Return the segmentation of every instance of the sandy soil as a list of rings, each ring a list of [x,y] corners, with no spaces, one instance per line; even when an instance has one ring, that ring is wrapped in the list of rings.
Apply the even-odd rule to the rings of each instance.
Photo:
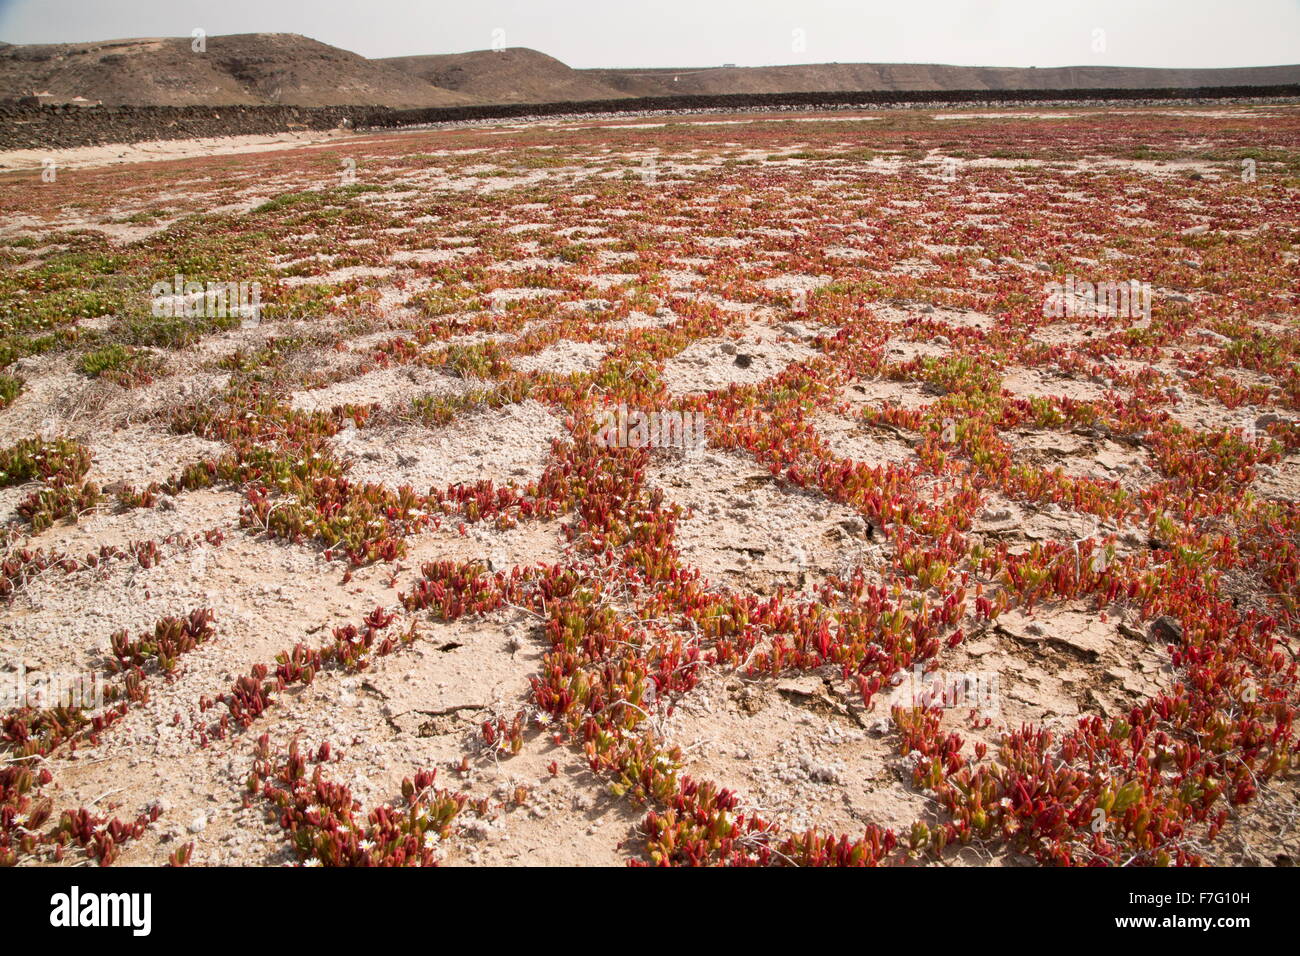
[[[180,140],[160,140],[54,150],[16,150],[0,151],[0,170],[40,170],[49,160],[60,169],[77,169],[182,159],[206,156],[241,155],[299,147],[335,145],[362,137],[346,131],[332,130],[236,136],[219,136]]]
[[[636,801],[540,701],[540,687],[592,642],[556,649],[564,588],[454,618],[402,601],[450,561],[479,583],[568,570],[625,629],[581,675],[615,674],[645,692],[622,738],[642,740],[680,775],[722,785],[783,834],[942,825],[947,818],[891,715],[910,670],[894,669],[869,703],[838,665],[763,669],[790,621],[860,609],[871,588],[908,611],[937,608],[964,581],[959,613],[936,631],[935,670],[996,675],[997,699],[985,725],[952,706],[939,715],[974,766],[990,766],[1003,735],[1030,724],[1064,737],[1091,715],[1111,719],[1182,686],[1170,642],[1150,638],[1157,605],[1102,594],[1033,596],[1006,569],[1047,553],[1056,568],[1149,571],[1209,564],[1204,593],[1278,621],[1278,640],[1294,641],[1269,548],[1251,552],[1248,530],[1290,528],[1300,484],[1295,310],[1254,296],[1292,281],[1285,186],[1257,193],[1188,174],[1217,160],[1170,168],[1096,153],[1111,118],[1034,113],[1034,129],[1058,130],[1069,156],[1031,162],[973,155],[954,184],[939,175],[937,134],[881,132],[888,159],[860,155],[835,117],[766,123],[623,124],[625,142],[559,123],[572,138],[556,156],[555,123],[366,137],[335,134],[111,147],[58,157],[93,186],[74,214],[51,197],[0,215],[12,309],[39,329],[80,330],[38,351],[22,328],[3,341],[28,350],[1,371],[18,383],[0,414],[0,452],[32,436],[77,442],[105,499],[37,531],[23,501],[62,486],[34,477],[0,487],[6,559],[41,551],[102,560],[33,570],[0,603],[0,667],[41,671],[107,670],[114,632],[149,633],[159,619],[211,606],[216,630],[94,743],[51,752],[48,796],[57,811],[90,806],[126,819],[157,806],[160,816],[121,848],[121,864],[158,864],[189,843],[197,865],[303,862],[262,800],[245,798],[255,743],[335,748],[323,770],[350,788],[362,811],[400,800],[402,779],[427,766],[467,803],[435,849],[447,865],[616,865],[646,860],[646,804]],[[94,374],[86,356],[133,339],[155,265],[177,252],[262,276],[271,305],[259,327],[206,329],[184,347],[140,346],[157,364],[147,381]],[[378,612],[411,642],[285,688],[246,728],[219,729],[220,695],[297,643],[314,649]],[[1111,315],[1053,320],[1038,316],[1046,284],[1067,270],[1109,279],[1106,262],[1159,273],[1161,309],[1148,327]],[[1231,814],[1219,843],[1189,838],[1187,848],[1212,861],[1275,863],[1296,858],[1291,770]],[[699,412],[709,424],[707,448],[590,449],[582,422],[629,400],[649,411]],[[72,257],[82,283],[112,275],[126,292],[98,313],[70,319],[45,300]],[[738,601],[761,626],[736,661],[689,611],[710,601]],[[331,521],[390,524],[398,548],[352,564],[324,539]],[[1030,865],[1034,856],[993,840],[908,863]],[[345,145],[364,160],[366,190],[343,191],[310,149]],[[175,197],[226,213],[231,234],[210,246],[184,228]],[[1237,114],[1193,111],[1197,136],[1232,145]],[[683,686],[645,677],[683,646],[697,655]],[[115,219],[159,205],[172,211],[148,232],[114,232]],[[519,719],[517,753],[489,742],[485,726]],[[975,613],[975,588],[1008,602],[994,621]],[[129,505],[115,495],[172,481],[156,500]],[[951,564],[924,581],[914,562],[943,550]],[[641,181],[642,158],[664,154],[665,182]],[[1265,230],[1253,238],[1233,228],[1245,202]],[[1241,544],[1231,568],[1215,568],[1224,535]],[[292,513],[311,519],[291,534],[274,522]]]

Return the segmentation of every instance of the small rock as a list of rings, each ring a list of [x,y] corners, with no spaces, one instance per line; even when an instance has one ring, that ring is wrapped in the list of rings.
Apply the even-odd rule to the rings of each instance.
[[[1163,615],[1152,621],[1149,630],[1150,637],[1161,643],[1181,643],[1183,639],[1183,628],[1177,620],[1167,615]]]
[[[820,697],[824,692],[824,686],[820,678],[814,677],[790,678],[779,682],[776,689],[780,693],[800,697]]]
[[[1274,424],[1286,424],[1290,422],[1286,417],[1270,412],[1259,416],[1256,420],[1255,424],[1256,428],[1263,429]]]

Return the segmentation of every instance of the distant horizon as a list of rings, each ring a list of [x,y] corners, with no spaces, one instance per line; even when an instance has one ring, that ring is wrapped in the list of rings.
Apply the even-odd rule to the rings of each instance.
[[[1244,0],[1228,9],[1215,0],[1059,0],[1048,7],[1033,0],[929,0],[921,10],[899,13],[895,3],[871,0],[662,0],[652,7],[617,8],[590,0],[483,0],[472,7],[416,0],[370,0],[361,16],[353,4],[336,0],[228,0],[220,5],[200,0],[121,0],[111,4],[69,0],[0,0],[0,36],[13,45],[104,42],[115,39],[186,37],[197,27],[210,35],[294,33],[373,59],[477,52],[498,45],[542,51],[576,69],[711,69],[728,62],[744,68],[837,64],[893,64],[1022,69],[1117,67],[1136,69],[1236,69],[1300,64],[1300,0]]]
[[[756,69],[848,65],[893,66],[925,66],[1012,70],[1033,69],[1056,70],[1112,69],[1165,70],[1202,70],[1263,69],[1300,66],[1300,56],[1293,62],[1258,63],[1218,66],[1150,66],[1128,63],[1070,63],[1058,65],[1031,64],[1023,66],[1000,63],[964,63],[947,61],[895,60],[827,60],[756,63],[683,64],[668,66],[643,64],[584,67],[576,66],[545,50],[533,47],[511,46],[503,49],[527,50],[549,56],[578,71],[615,71],[692,72],[723,69]],[[69,45],[89,45],[149,40],[189,40],[191,35],[154,35],[108,37],[89,39],[83,38],[53,41],[16,42],[0,36],[0,43],[12,46]],[[495,52],[489,47],[453,51],[396,54],[377,57],[367,57],[358,51],[336,44],[327,44],[373,61],[418,56],[447,56]],[[208,40],[226,37],[258,35],[292,35],[323,43],[328,43],[316,37],[291,31],[246,32],[210,34]]]

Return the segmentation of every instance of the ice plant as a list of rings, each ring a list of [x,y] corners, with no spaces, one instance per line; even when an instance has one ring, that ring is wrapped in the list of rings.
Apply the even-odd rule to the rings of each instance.
[[[1074,113],[1060,118],[990,117],[962,135],[967,152],[1012,161],[967,165],[953,182],[927,156],[952,149],[953,127],[921,112],[847,126],[833,114],[795,125],[753,116],[643,128],[610,120],[566,129],[445,130],[368,143],[369,182],[339,187],[298,153],[201,164],[213,194],[234,208],[250,177],[295,176],[295,188],[213,223],[191,215],[129,246],[83,234],[0,276],[0,409],[29,401],[28,357],[65,359],[95,395],[166,386],[171,355],[234,323],[197,316],[141,320],[120,278],[142,287],[199,264],[264,286],[264,333],[204,355],[216,391],[149,410],[151,422],[222,446],[158,479],[114,486],[118,510],[161,508],[213,488],[241,495],[238,528],[106,546],[77,558],[31,537],[101,505],[90,456],[98,438],[30,437],[0,450],[0,487],[22,488],[0,560],[0,598],[11,601],[44,574],[70,590],[130,560],[147,582],[192,547],[236,534],[335,561],[344,587],[379,579],[396,592],[370,612],[330,621],[320,637],[288,636],[280,650],[172,719],[202,746],[254,747],[247,799],[268,806],[304,865],[433,864],[465,815],[491,813],[489,801],[435,788],[432,771],[412,769],[399,801],[363,812],[336,770],[338,746],[275,748],[261,731],[292,688],[392,666],[430,629],[519,613],[543,650],[522,700],[478,715],[455,769],[468,779],[482,760],[508,763],[537,739],[560,747],[644,819],[628,856],[653,865],[892,865],[944,860],[965,844],[1071,866],[1204,863],[1223,827],[1295,764],[1296,663],[1286,644],[1300,614],[1300,508],[1294,500],[1294,456],[1300,449],[1300,341],[1293,328],[1295,117],[1258,115],[1250,130],[1206,112],[1171,122],[1152,113]],[[876,722],[934,812],[893,830],[869,822],[849,833],[785,828],[725,784],[683,772],[684,757],[660,727],[710,673],[758,684],[815,673],[844,714]],[[850,516],[875,556],[807,571],[802,585],[746,585],[700,571],[688,531],[715,519],[671,500],[662,449],[605,446],[588,425],[618,406],[706,414],[713,470],[748,461],[775,497]],[[995,634],[1008,611],[1049,615],[1066,601],[1159,657],[1168,670],[1159,688],[1048,726],[891,702],[896,681],[935,670]],[[34,758],[93,742],[213,634],[202,612],[111,638],[114,700],[105,714],[23,708],[4,715],[0,780],[0,862],[77,856],[111,862],[142,824],[52,806]],[[344,447],[350,435],[480,423],[526,400],[565,422],[536,478],[468,476],[443,488],[361,480]],[[1111,269],[1154,290],[1149,315],[1053,310],[1067,277]],[[509,528],[532,534],[554,519],[563,547],[555,562],[498,566],[465,549]],[[88,216],[114,211],[130,173],[83,170],[81,200]],[[320,396],[374,372],[400,383],[391,401],[356,390],[331,408]],[[8,208],[40,218],[50,212],[42,192],[3,186]],[[1202,165],[1201,179],[1127,165],[1155,155]],[[1229,174],[1258,144],[1266,175],[1248,186]],[[637,176],[634,157],[654,148],[665,162],[653,187]],[[454,533],[461,549],[410,561],[438,530]]]

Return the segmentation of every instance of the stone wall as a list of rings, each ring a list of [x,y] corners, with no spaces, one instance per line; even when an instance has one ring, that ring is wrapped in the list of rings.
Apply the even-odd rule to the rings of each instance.
[[[631,114],[658,111],[727,111],[924,106],[940,108],[963,105],[1014,106],[1028,104],[1077,105],[1185,103],[1212,101],[1259,102],[1300,98],[1300,85],[1265,87],[1225,87],[1182,89],[891,91],[705,95],[631,98],[613,100],[487,105],[400,110],[381,107],[297,107],[283,106],[159,107],[0,106],[0,149],[57,149],[117,143],[331,129],[346,124],[358,129],[382,128],[556,115]]]

